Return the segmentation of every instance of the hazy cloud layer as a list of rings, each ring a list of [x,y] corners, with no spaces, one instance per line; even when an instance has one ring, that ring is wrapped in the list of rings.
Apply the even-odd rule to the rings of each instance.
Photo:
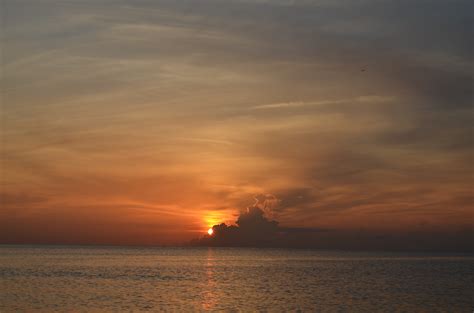
[[[105,1],[5,0],[2,5],[2,159],[0,242],[33,241],[38,231],[59,220],[66,224],[61,236],[77,242],[129,242],[163,243],[184,242],[220,222],[232,223],[240,208],[252,206],[255,194],[258,208],[265,211],[270,208],[281,227],[329,229],[345,232],[382,231],[390,236],[404,236],[409,233],[418,238],[434,234],[440,238],[462,238],[472,230],[472,140],[473,32],[473,1],[364,1],[199,1]],[[100,231],[85,232],[91,224],[90,212],[97,212],[111,234],[102,239]],[[75,235],[69,234],[67,225],[77,225]],[[136,205],[153,210],[137,213]],[[179,235],[162,225],[175,225]],[[127,228],[127,221],[144,229]],[[28,228],[30,235],[18,235]]]

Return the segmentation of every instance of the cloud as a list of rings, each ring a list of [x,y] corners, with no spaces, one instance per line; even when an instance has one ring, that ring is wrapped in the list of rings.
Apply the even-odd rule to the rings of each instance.
[[[293,246],[297,243],[298,246],[310,244],[306,241],[300,242],[303,237],[316,232],[327,231],[322,229],[316,228],[286,227],[280,227],[276,221],[267,216],[272,214],[273,209],[277,207],[280,202],[274,195],[268,194],[262,194],[255,197],[257,203],[240,213],[234,225],[227,225],[224,223],[212,226],[213,234],[205,236],[199,239],[192,240],[190,244],[200,246],[230,246],[253,247],[276,247]]]
[[[100,197],[104,203],[142,203],[177,206],[175,216],[193,215],[196,234],[206,214],[218,207],[227,223],[237,208],[256,207],[269,222],[276,219],[283,225],[332,228],[378,227],[412,229],[425,220],[438,227],[460,225],[468,219],[468,202],[464,200],[472,186],[472,1],[415,0],[231,1],[202,0],[197,6],[193,1],[109,1],[6,1],[5,6],[3,83],[5,87],[2,127],[2,185],[8,195],[3,201],[26,206],[9,212],[24,211],[40,205],[30,195],[46,195],[64,209]],[[43,211],[56,211],[47,200]],[[4,214],[6,222],[11,224],[13,213]],[[251,196],[260,193],[252,206]]]
[[[295,190],[280,191],[281,199],[271,194],[263,194],[256,196],[256,203],[240,213],[234,225],[229,225],[222,223],[212,226],[213,234],[191,240],[188,245],[192,246],[249,247],[300,248],[364,250],[370,249],[377,250],[405,250],[448,251],[471,251],[473,247],[472,241],[466,240],[472,233],[472,226],[467,223],[459,224],[453,228],[448,219],[442,227],[433,224],[430,220],[430,216],[426,214],[432,209],[432,203],[422,206],[410,205],[408,200],[405,206],[394,206],[390,208],[382,206],[386,198],[395,201],[400,197],[410,198],[415,197],[430,197],[431,193],[428,189],[423,193],[411,190],[396,191],[379,194],[373,197],[363,195],[353,194],[353,199],[348,199],[339,195],[323,194],[316,199],[312,190],[305,188],[293,189]],[[327,227],[281,226],[278,221],[270,217],[264,212],[271,207],[270,213],[276,212],[288,220],[287,214],[297,218],[305,215],[300,210],[306,211],[313,210],[312,222],[329,215],[338,216],[336,212],[353,211],[357,212],[360,208],[370,213],[376,219],[383,215],[385,220],[378,225],[359,227],[357,221],[348,217],[351,227]],[[418,214],[425,217],[423,221],[417,222],[410,228],[401,228],[393,223],[400,214],[410,218]],[[472,195],[463,195],[458,205],[465,206],[472,201]],[[445,203],[438,203],[442,206],[448,206],[452,204],[452,200],[448,199]],[[457,218],[456,212],[452,212],[451,218]]]
[[[261,105],[259,105],[252,108],[255,109],[259,109],[257,110],[266,109],[270,109],[298,107],[313,105],[318,105],[335,104],[340,103],[346,101],[344,100],[335,100],[333,101],[320,101],[310,102],[296,101],[284,102]]]
[[[271,194],[260,194],[255,197],[256,202],[253,206],[253,208],[257,208],[261,210],[267,218],[273,218],[274,212],[275,209],[278,208],[279,204],[280,204],[281,200],[276,197],[275,195]]]
[[[394,97],[375,95],[368,95],[366,96],[359,96],[354,98],[340,99],[331,100],[309,101],[295,101],[283,102],[268,104],[254,106],[253,109],[260,110],[276,109],[295,108],[309,106],[322,106],[327,108],[330,105],[334,105],[346,103],[380,103],[393,101]]]
[[[218,225],[214,225],[212,228],[214,232],[212,236],[206,236],[191,242],[191,245],[220,246],[242,246],[263,247],[274,246],[278,244],[278,222],[266,219],[264,212],[259,208],[254,206],[247,209],[247,211],[240,214],[236,222],[236,225],[231,225],[229,226],[224,223]]]

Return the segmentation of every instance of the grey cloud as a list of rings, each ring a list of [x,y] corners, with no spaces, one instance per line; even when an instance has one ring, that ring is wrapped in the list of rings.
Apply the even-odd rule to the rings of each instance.
[[[240,213],[234,225],[227,225],[224,223],[212,226],[213,234],[192,240],[189,244],[197,246],[240,246],[263,247],[306,247],[311,246],[312,242],[309,238],[318,233],[330,231],[331,230],[314,227],[291,227],[279,226],[277,221],[275,221],[273,211],[277,212],[289,207],[299,206],[309,199],[301,197],[305,193],[307,196],[310,191],[303,188],[280,192],[284,195],[282,199],[278,198],[274,195],[270,194],[260,194],[255,197],[256,203]]]
[[[193,245],[216,246],[242,246],[265,247],[278,245],[278,224],[276,221],[272,221],[266,218],[263,211],[256,206],[248,208],[248,210],[240,214],[236,222],[236,226],[228,226],[223,223],[212,227],[214,232],[212,236],[207,236],[194,240],[189,244]]]

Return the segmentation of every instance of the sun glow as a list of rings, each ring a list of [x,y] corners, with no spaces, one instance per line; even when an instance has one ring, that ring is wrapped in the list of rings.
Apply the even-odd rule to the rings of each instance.
[[[211,228],[209,228],[207,232],[210,236],[211,235],[213,234],[213,229]]]

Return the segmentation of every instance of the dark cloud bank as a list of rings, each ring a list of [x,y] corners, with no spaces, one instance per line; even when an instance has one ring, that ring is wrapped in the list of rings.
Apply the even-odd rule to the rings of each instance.
[[[212,226],[214,232],[212,236],[207,235],[199,239],[196,239],[191,242],[191,245],[203,246],[219,246],[242,247],[279,247],[302,246],[298,244],[298,239],[301,239],[301,235],[305,235],[325,231],[325,230],[306,228],[287,228],[278,226],[278,222],[267,218],[263,209],[254,206],[247,209],[247,211],[240,214],[235,225],[228,226],[224,223]]]
[[[300,236],[327,231],[326,230],[314,228],[289,228],[279,226],[277,221],[272,220],[273,212],[281,206],[281,200],[271,194],[265,195],[257,195],[255,204],[240,213],[235,225],[228,226],[224,223],[212,226],[213,234],[191,241],[190,245],[203,246],[218,246],[241,247],[280,247],[301,246],[297,243],[302,242]]]
[[[351,230],[293,227],[281,227],[277,221],[270,218],[272,214],[272,206],[278,206],[278,198],[266,196],[263,200],[257,196],[257,203],[241,213],[234,225],[221,224],[212,226],[213,234],[194,239],[189,244],[190,246],[225,247],[287,248],[306,248],[329,249],[360,250],[374,250],[425,251],[439,251],[470,252],[474,251],[473,241],[465,240],[472,235],[472,230],[468,229],[448,234],[442,231],[413,231],[402,233],[381,233],[365,229]]]

